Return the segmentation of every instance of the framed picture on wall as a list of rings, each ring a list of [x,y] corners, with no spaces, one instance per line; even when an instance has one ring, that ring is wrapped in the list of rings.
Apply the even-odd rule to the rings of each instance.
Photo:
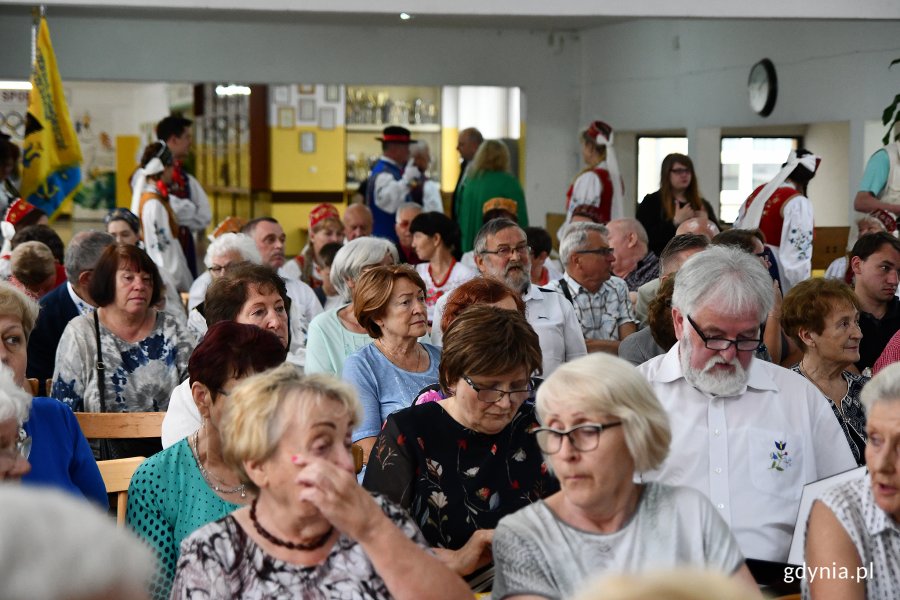
[[[299,120],[303,122],[312,122],[316,120],[316,103],[314,99],[310,98],[303,98],[299,100]]]
[[[276,104],[285,104],[289,102],[289,90],[288,86],[274,86],[273,96]]]
[[[328,102],[338,102],[340,99],[340,90],[338,85],[328,85],[325,89],[325,100]]]
[[[281,129],[294,129],[296,122],[296,116],[295,109],[291,106],[279,106],[277,114],[278,118],[278,127]]]
[[[316,153],[316,132],[308,131],[306,132],[301,132],[300,137],[300,152],[306,154]]]
[[[298,93],[306,95],[313,94],[315,93],[315,85],[309,84],[298,84],[297,87]]]
[[[335,129],[336,123],[336,109],[333,107],[323,107],[319,109],[319,115],[318,124],[320,129],[325,130],[331,130]]]

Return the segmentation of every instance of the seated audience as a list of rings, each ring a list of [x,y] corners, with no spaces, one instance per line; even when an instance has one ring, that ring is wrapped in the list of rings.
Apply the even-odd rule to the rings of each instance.
[[[551,283],[547,288],[561,293],[574,307],[589,352],[601,351],[616,354],[621,341],[636,331],[637,327],[627,286],[623,280],[611,274],[615,260],[613,250],[608,243],[606,227],[595,223],[583,222],[569,224],[560,243],[560,257],[566,268],[566,274],[562,279]]]
[[[66,250],[65,259],[67,281],[40,299],[41,309],[34,327],[33,335],[29,339],[27,377],[37,379],[43,393],[49,394],[51,390],[44,390],[44,382],[53,376],[57,346],[68,323],[78,315],[91,315],[97,303],[89,295],[89,286],[97,263],[104,250],[114,242],[114,238],[109,234],[93,231],[84,231],[74,235]]]
[[[337,597],[382,599],[463,598],[468,594],[464,583],[427,552],[415,522],[400,508],[381,496],[371,496],[356,483],[349,439],[362,411],[350,387],[326,375],[301,377],[294,368],[287,365],[249,378],[232,391],[223,415],[221,429],[223,457],[255,499],[247,506],[197,530],[182,543],[171,597],[176,600],[195,597],[198,589],[211,598]]]
[[[253,325],[273,333],[281,343],[284,349],[288,349],[290,342],[288,307],[290,303],[284,284],[285,280],[269,267],[253,264],[237,264],[210,286],[204,303],[207,321],[211,327],[223,321],[233,321],[240,324]],[[173,390],[162,426],[162,445],[167,448],[195,432],[202,424],[202,416],[193,396],[192,387],[193,383],[189,377]],[[287,361],[296,364],[297,360],[288,353]]]
[[[325,244],[344,241],[344,226],[341,221],[339,212],[335,206],[329,203],[321,203],[311,210],[308,225],[308,241],[300,253],[281,267],[280,272],[286,279],[298,279],[309,285],[314,290],[322,286],[324,277],[321,271],[321,264],[320,251]]]
[[[32,398],[26,377],[26,348],[38,314],[38,306],[23,294],[7,284],[0,284],[0,333],[3,367],[0,367],[0,395],[7,398],[7,410],[0,409],[0,445],[4,449],[15,448],[20,454],[6,452],[0,466],[0,480],[11,473],[15,477],[22,477],[26,484],[55,487],[103,506],[108,506],[105,487],[90,449],[71,410],[57,400],[40,396]],[[28,465],[22,459],[30,460],[30,472],[22,470]],[[15,409],[10,411],[10,401]]]
[[[324,311],[344,305],[341,298],[330,278],[331,269],[336,255],[345,244],[337,242],[332,242],[322,247],[319,253],[321,263],[320,272],[323,278],[321,287],[315,289],[314,292],[322,305]]]
[[[613,220],[606,224],[608,231],[607,241],[612,249],[614,260],[612,270],[614,275],[624,280],[630,292],[636,292],[639,287],[659,277],[659,259],[655,253],[649,249],[647,233],[638,219],[627,218]]]
[[[866,428],[866,415],[860,399],[860,393],[870,378],[854,372],[853,364],[859,359],[859,346],[862,335],[859,328],[859,303],[851,288],[841,281],[817,278],[800,282],[786,295],[782,308],[782,321],[786,332],[802,350],[802,359],[790,368],[813,383],[828,401],[842,429],[858,466],[865,464]]]
[[[363,203],[353,203],[346,208],[343,215],[344,231],[344,240],[351,241],[357,238],[371,235],[373,228],[373,216],[371,210]],[[327,278],[323,277],[323,283]]]
[[[860,319],[860,327],[863,337],[860,343],[860,359],[855,363],[860,372],[872,367],[886,347],[888,342],[900,328],[900,300],[895,296],[900,278],[900,240],[885,232],[880,232],[861,236],[850,251],[850,267],[853,272],[854,284],[854,291],[859,301]]]
[[[851,600],[896,598],[900,565],[900,465],[900,366],[892,365],[872,379],[862,391],[862,401],[868,415],[866,429],[869,441],[865,451],[868,476],[841,484],[833,488],[813,504],[808,523],[805,545],[805,566],[818,572],[849,572],[855,577],[821,577],[802,581],[804,592],[812,600],[834,599]],[[858,577],[864,568],[866,577]]]
[[[758,259],[736,249],[716,246],[692,256],[676,274],[671,313],[678,342],[666,353],[638,366],[669,415],[672,438],[669,456],[659,468],[641,475],[642,480],[693,487],[708,496],[734,534],[745,557],[783,563],[787,557],[803,485],[855,467],[854,460],[830,408],[813,384],[796,374],[753,356],[761,344],[760,326],[773,304],[772,279]]]
[[[586,354],[585,340],[573,306],[561,294],[538,287],[530,282],[530,253],[525,232],[513,221],[506,219],[494,219],[487,222],[478,233],[475,240],[476,263],[481,275],[501,282],[518,293],[527,307],[526,318],[537,334],[541,345],[543,374],[547,375],[563,363]],[[442,331],[439,327],[447,296],[440,298],[436,305],[431,337],[434,345],[441,345]]]
[[[853,272],[850,268],[848,255],[843,255],[831,262],[827,268],[824,275],[825,278],[839,279],[851,285],[853,284]],[[858,235],[857,240],[863,236],[872,233],[882,232],[886,231],[885,224],[877,217],[872,214],[867,214],[856,221]]]
[[[135,246],[114,245],[107,247],[100,258],[90,282],[90,296],[99,306],[92,314],[73,318],[61,337],[57,352],[52,394],[75,411],[96,412],[138,412],[166,410],[172,390],[187,377],[187,362],[195,342],[192,335],[180,326],[174,318],[153,308],[161,294],[161,280],[156,266],[146,253]],[[126,456],[149,456],[160,449],[158,439],[132,441],[109,440],[100,458],[118,458]]]
[[[56,279],[54,287],[60,285],[66,281],[66,274],[64,266],[65,245],[59,235],[52,227],[44,224],[38,224],[25,227],[17,231],[11,242],[11,247],[13,250],[21,243],[29,241],[35,241],[43,243],[50,249],[55,261]]]
[[[116,526],[115,521],[97,508],[57,491],[12,485],[0,485],[0,579],[3,589],[3,597],[12,600],[32,599],[51,600],[94,600],[112,598],[119,600],[146,600],[148,579],[152,571],[152,553],[129,532]]]
[[[426,301],[429,325],[433,319],[434,307],[440,297],[451,292],[463,283],[477,276],[477,271],[458,262],[461,257],[459,225],[449,217],[439,212],[423,212],[414,218],[410,226],[410,231],[413,235],[412,245],[421,260],[426,261],[415,266],[416,271],[425,283],[426,289]]]
[[[342,378],[354,386],[363,408],[363,417],[353,433],[353,442],[361,446],[367,458],[387,416],[412,404],[421,389],[439,380],[438,369],[441,353],[439,348],[419,341],[427,332],[427,311],[425,303],[425,284],[411,266],[393,265],[373,268],[360,276],[354,288],[353,303],[356,320],[375,341],[349,356],[344,362]]]
[[[484,277],[477,277],[465,283],[448,295],[441,321],[441,330],[446,331],[454,320],[463,310],[472,306],[481,304],[499,307],[508,310],[516,310],[524,317],[526,313],[526,308],[521,296],[503,283],[492,278]]]
[[[721,231],[716,222],[706,217],[695,217],[685,220],[676,230],[676,235],[691,233],[702,235],[710,240]]]
[[[414,202],[405,202],[399,206],[396,213],[394,229],[398,240],[395,245],[399,258],[398,262],[414,265],[424,262],[416,253],[412,243],[412,234],[409,229],[412,222],[423,210],[422,206]]]
[[[0,279],[8,279],[10,272],[9,260],[12,249],[12,240],[17,233],[27,227],[38,224],[47,226],[48,220],[46,213],[19,197],[10,204],[0,225],[0,232],[2,232],[3,244],[0,254]]]
[[[542,384],[537,393],[537,416],[542,426],[533,431],[539,446],[560,482],[560,491],[501,520],[492,541],[497,574],[491,598],[568,598],[593,576],[603,573],[630,572],[687,566],[709,567],[739,578],[749,587],[756,587],[730,529],[704,495],[690,488],[654,483],[634,483],[634,472],[656,469],[668,454],[670,435],[667,415],[645,379],[625,362],[612,356],[591,355],[562,366]]]
[[[531,283],[540,286],[545,286],[551,282],[562,277],[562,273],[549,257],[552,251],[552,240],[550,234],[541,227],[530,226],[525,228],[528,244],[531,249]]]
[[[638,289],[635,313],[642,326],[647,326],[648,304],[656,295],[662,281],[672,276],[690,256],[708,247],[711,238],[695,233],[677,234],[664,248],[660,256],[660,277],[643,285]]]
[[[363,483],[367,489],[385,494],[408,510],[438,554],[455,572],[470,576],[470,584],[477,591],[491,584],[491,541],[496,524],[504,516],[557,491],[559,486],[543,461],[531,431],[535,424],[531,376],[541,370],[541,351],[538,337],[519,312],[491,306],[473,306],[461,312],[447,330],[440,368],[440,385],[447,399],[416,405],[389,416],[374,446]]]
[[[34,300],[38,300],[56,287],[56,275],[55,260],[49,248],[45,244],[35,241],[21,242],[13,251],[10,259],[11,275],[9,282]]]
[[[188,365],[193,399],[202,417],[201,425],[193,434],[144,461],[132,477],[128,492],[127,525],[156,551],[157,567],[151,590],[153,598],[168,599],[182,540],[201,526],[221,518],[250,501],[251,496],[234,471],[225,465],[222,457],[220,431],[222,415],[228,404],[231,391],[243,379],[284,363],[285,345],[274,334],[254,326],[224,321],[212,326],[192,354]]]
[[[516,222],[517,205],[515,201],[508,198],[496,197],[485,202],[482,208],[482,226],[492,220],[497,219],[507,219],[511,221]],[[463,254],[460,262],[465,265],[475,270],[478,269],[475,259],[475,252],[474,248]]]
[[[661,281],[656,297],[650,302],[648,309],[648,325],[625,339],[621,343],[618,350],[618,356],[637,366],[652,358],[666,353],[676,342],[671,314],[671,300],[674,289],[674,277],[668,277]]]
[[[341,376],[345,359],[353,353],[372,342],[372,338],[356,319],[352,295],[357,280],[364,272],[377,266],[396,264],[398,260],[396,246],[384,239],[367,236],[346,243],[336,255],[331,268],[330,279],[343,301],[342,305],[324,312],[313,319],[309,327],[305,370],[307,374],[322,372]]]
[[[228,266],[244,263],[263,264],[262,258],[252,238],[240,233],[226,232],[213,239],[206,251],[204,261],[207,270],[196,279],[189,292],[188,309],[192,312],[203,302],[207,289],[214,280],[221,278]],[[204,313],[201,309],[199,317]]]

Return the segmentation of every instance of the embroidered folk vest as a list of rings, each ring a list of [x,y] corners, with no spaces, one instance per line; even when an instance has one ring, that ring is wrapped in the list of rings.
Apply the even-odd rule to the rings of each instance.
[[[796,196],[801,195],[799,191],[791,187],[779,187],[767,201],[760,218],[759,229],[764,233],[768,245],[780,247],[782,230],[784,220],[783,211],[787,203]],[[749,210],[752,203],[764,186],[760,184],[747,200],[745,212]]]
[[[586,170],[582,172],[579,176],[589,171],[595,173],[600,180],[602,188],[599,203],[599,214],[601,223],[608,223],[611,219],[611,214],[613,194],[613,189],[610,174],[605,168],[595,167],[594,169]],[[574,186],[574,180],[568,189],[566,196],[567,198],[566,208],[567,212],[571,203]]]

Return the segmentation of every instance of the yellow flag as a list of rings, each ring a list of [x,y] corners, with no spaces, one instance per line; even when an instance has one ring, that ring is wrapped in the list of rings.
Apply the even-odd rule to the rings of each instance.
[[[30,94],[22,156],[23,166],[21,193],[23,198],[49,215],[53,214],[64,200],[76,193],[81,185],[81,169],[82,155],[76,134],[71,122],[50,38],[48,26],[45,18],[41,18],[31,79],[32,89]]]

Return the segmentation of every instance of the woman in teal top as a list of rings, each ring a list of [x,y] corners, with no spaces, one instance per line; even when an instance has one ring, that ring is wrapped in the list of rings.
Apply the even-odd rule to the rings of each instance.
[[[202,424],[198,431],[144,461],[132,477],[128,492],[127,525],[156,550],[158,562],[151,588],[153,599],[168,599],[175,572],[181,541],[198,528],[223,517],[253,499],[238,479],[238,475],[226,467],[222,458],[218,426],[230,391],[240,379],[282,364],[286,357],[285,347],[275,334],[252,325],[223,321],[212,326],[192,354],[188,365],[192,394],[202,417]]]
[[[458,217],[462,235],[461,240],[462,252],[467,252],[473,249],[474,239],[483,222],[483,204],[494,198],[506,198],[515,201],[518,207],[517,214],[519,226],[528,227],[528,218],[523,189],[519,182],[510,172],[510,154],[504,143],[498,140],[487,140],[482,143],[473,159],[469,174],[462,189],[460,204],[458,208]]]

